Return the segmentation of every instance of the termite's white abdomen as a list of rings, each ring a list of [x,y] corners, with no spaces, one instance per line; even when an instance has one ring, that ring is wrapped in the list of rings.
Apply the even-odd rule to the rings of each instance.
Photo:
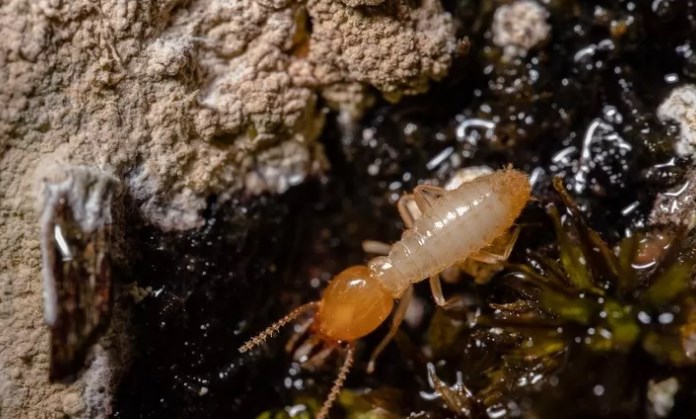
[[[398,298],[410,284],[439,273],[489,244],[497,237],[510,228],[529,198],[530,188],[527,176],[523,173],[512,169],[506,169],[482,176],[444,195],[416,221],[412,229],[405,231],[400,241],[394,244],[388,256],[375,258],[368,264],[385,288]]]

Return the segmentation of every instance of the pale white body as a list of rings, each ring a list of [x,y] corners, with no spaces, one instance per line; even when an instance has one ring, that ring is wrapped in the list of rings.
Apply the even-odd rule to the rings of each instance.
[[[396,298],[400,298],[411,284],[438,274],[488,245],[496,238],[509,229],[529,198],[530,188],[526,175],[515,170],[507,169],[481,176],[472,181],[464,183],[456,189],[445,193],[428,208],[420,208],[422,215],[415,222],[412,228],[405,231],[400,240],[393,245],[388,255],[374,258],[367,265],[386,290]]]

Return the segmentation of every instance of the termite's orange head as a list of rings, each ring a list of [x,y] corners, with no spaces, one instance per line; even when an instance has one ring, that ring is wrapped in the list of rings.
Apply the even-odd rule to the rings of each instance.
[[[336,276],[332,280],[324,291],[316,317],[316,329],[320,334],[329,339],[339,341],[354,341],[368,334],[377,328],[389,315],[393,306],[393,297],[384,289],[367,266],[354,266],[346,269]]]

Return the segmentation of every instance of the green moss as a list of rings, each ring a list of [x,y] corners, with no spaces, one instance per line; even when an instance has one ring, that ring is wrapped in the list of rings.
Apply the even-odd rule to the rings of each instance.
[[[662,253],[661,246],[653,246],[652,263],[640,265],[636,260],[652,256],[641,253],[641,246],[658,237],[647,231],[635,233],[621,241],[613,248],[590,227],[560,181],[556,180],[554,185],[565,208],[564,216],[553,203],[546,208],[557,235],[556,245],[543,254],[529,252],[526,263],[509,265],[507,275],[500,279],[513,294],[512,301],[489,303],[492,313],[482,316],[478,327],[469,333],[481,341],[493,341],[500,360],[485,371],[486,381],[473,383],[477,402],[482,409],[514,404],[534,395],[538,411],[552,405],[554,391],[549,390],[549,378],[556,377],[552,387],[559,386],[559,398],[567,397],[574,387],[605,370],[604,361],[620,356],[626,359],[649,359],[652,365],[690,366],[696,363],[694,352],[695,313],[691,279],[696,263],[693,249],[693,238],[683,229],[672,234],[673,239]],[[430,334],[431,344],[436,347],[454,341],[451,337],[462,330],[450,330],[446,333]],[[642,364],[636,372],[614,371],[615,380],[625,379],[624,374],[649,374],[650,367]],[[570,377],[558,384],[558,374]],[[486,297],[493,301],[501,297],[492,295]],[[596,365],[589,370],[577,366]]]
[[[426,336],[429,350],[428,381],[438,397],[436,405],[445,411],[472,416],[504,411],[511,415],[532,409],[538,417],[551,417],[572,397],[589,397],[607,412],[630,415],[651,379],[660,380],[665,370],[677,375],[679,368],[693,366],[696,362],[696,301],[690,283],[696,267],[692,237],[683,229],[669,234],[669,244],[652,231],[634,232],[612,247],[590,227],[560,181],[556,180],[554,185],[561,199],[563,211],[553,204],[545,206],[558,240],[539,252],[527,252],[525,263],[509,263],[506,272],[488,284],[477,287],[481,304],[473,326],[469,309],[468,321],[463,321],[462,313],[438,310],[433,314]],[[578,408],[591,413],[593,409],[589,403]]]
[[[633,263],[639,252],[639,239],[646,239],[646,234],[638,234],[624,239],[614,251],[597,233],[588,226],[577,207],[557,178],[554,184],[567,210],[568,217],[563,221],[555,205],[550,204],[547,211],[553,223],[557,237],[558,261],[546,257],[530,256],[528,266],[517,266],[513,275],[522,280],[522,285],[533,285],[535,292],[534,299],[523,298],[531,309],[539,313],[528,320],[544,323],[551,319],[558,319],[566,330],[573,330],[568,337],[574,341],[578,338],[593,350],[629,352],[638,344],[649,353],[667,361],[681,364],[686,357],[679,339],[675,339],[674,327],[680,320],[675,318],[683,299],[690,294],[690,279],[696,263],[689,239],[682,231],[677,233],[664,254],[659,255],[651,268],[645,269]]]

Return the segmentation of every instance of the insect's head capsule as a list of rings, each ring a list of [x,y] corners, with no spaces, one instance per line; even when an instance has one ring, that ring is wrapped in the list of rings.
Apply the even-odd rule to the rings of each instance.
[[[354,266],[346,269],[333,278],[325,290],[320,303],[320,307],[316,316],[316,326],[319,333],[327,338],[338,341],[354,341],[368,334],[377,328],[389,315],[393,306],[393,297],[384,289],[367,266]]]

